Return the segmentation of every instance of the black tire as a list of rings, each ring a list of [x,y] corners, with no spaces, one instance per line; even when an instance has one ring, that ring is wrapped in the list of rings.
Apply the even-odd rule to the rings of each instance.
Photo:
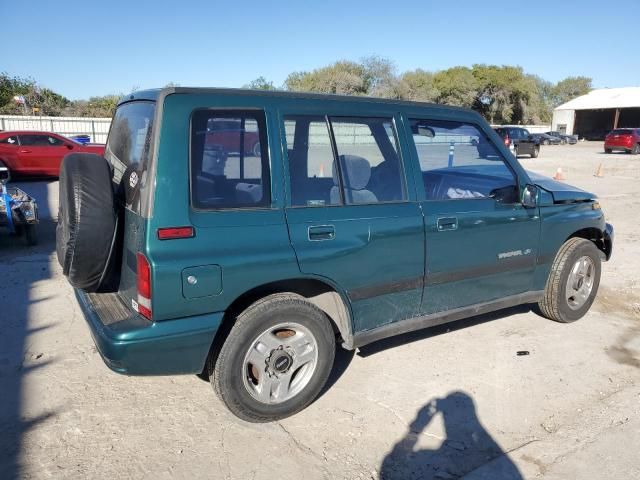
[[[254,303],[239,315],[222,346],[215,361],[211,360],[209,366],[210,381],[217,395],[233,414],[242,419],[254,423],[275,421],[292,415],[304,409],[315,399],[325,384],[331,371],[335,354],[335,335],[329,320],[323,312],[299,295],[287,293],[281,293],[268,296]],[[253,397],[245,385],[245,378],[250,374],[243,371],[245,356],[262,332],[272,326],[276,326],[287,321],[293,321],[309,330],[316,341],[318,356],[313,373],[304,388],[291,398],[280,403],[264,403]]]
[[[530,156],[532,158],[537,158],[539,154],[540,148],[539,146],[535,146]]]
[[[543,143],[545,145],[549,145],[550,141],[549,143],[549,140],[544,140]]]
[[[600,253],[596,247],[591,241],[581,238],[570,238],[559,250],[555,258],[545,287],[543,299],[539,301],[538,305],[542,314],[552,320],[563,323],[568,323],[578,320],[586,314],[596,297],[599,285],[601,272],[601,264]],[[594,270],[593,285],[586,301],[581,307],[574,309],[570,307],[566,295],[567,282],[572,269],[578,260],[586,255],[593,261]]]
[[[37,245],[38,241],[37,224],[29,224],[24,226],[24,234],[26,243],[28,246],[32,246]]]
[[[102,157],[92,154],[78,153],[66,155],[61,165],[59,180],[59,202],[58,223],[56,229],[56,248],[58,260],[69,281],[74,287],[93,292],[99,289],[105,273],[112,249],[116,223],[116,217],[111,179],[111,172],[108,162]]]
[[[635,144],[631,152],[632,155],[636,155],[640,153],[640,144]]]
[[[612,153],[612,149],[605,148],[604,151],[604,152],[608,154]]]

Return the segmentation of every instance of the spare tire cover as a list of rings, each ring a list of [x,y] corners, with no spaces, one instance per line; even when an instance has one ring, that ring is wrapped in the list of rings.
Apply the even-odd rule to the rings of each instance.
[[[116,218],[110,166],[104,158],[95,154],[76,153],[65,156],[61,165],[59,179],[59,203],[58,222],[56,230],[56,248],[58,261],[72,286],[91,292],[98,290],[109,259],[116,226]]]

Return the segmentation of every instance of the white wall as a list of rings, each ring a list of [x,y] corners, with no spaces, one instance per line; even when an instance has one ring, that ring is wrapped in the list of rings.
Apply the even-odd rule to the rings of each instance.
[[[558,125],[562,124],[566,125],[566,134],[573,135],[574,131],[575,110],[554,110],[553,115],[552,126],[554,131],[559,130]]]
[[[47,131],[60,134],[68,137],[74,135],[84,134],[90,136],[92,142],[99,143],[105,143],[111,122],[110,118],[59,117],[33,116],[0,115],[0,130],[38,130]]]

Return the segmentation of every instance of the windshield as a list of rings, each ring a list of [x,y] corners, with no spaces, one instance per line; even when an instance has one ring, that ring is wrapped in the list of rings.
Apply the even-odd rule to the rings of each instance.
[[[146,186],[146,175],[151,149],[152,132],[155,103],[148,101],[137,101],[122,105],[117,109],[112,122],[105,150],[105,157],[113,167],[113,181],[121,192],[124,193],[127,207],[138,212],[140,196],[138,192]]]
[[[611,132],[612,135],[630,135],[632,134],[632,130],[630,129],[616,129]]]

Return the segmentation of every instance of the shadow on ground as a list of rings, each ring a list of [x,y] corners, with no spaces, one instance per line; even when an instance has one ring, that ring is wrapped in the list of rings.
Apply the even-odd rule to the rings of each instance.
[[[444,398],[437,398],[432,400],[419,410],[404,438],[398,442],[384,459],[380,468],[380,479],[385,480],[407,480],[414,479],[429,480],[438,480],[457,479],[479,470],[495,460],[500,459],[493,467],[488,477],[503,480],[523,480],[518,468],[509,459],[504,452],[479,421],[473,400],[467,393],[458,391],[451,393]],[[435,448],[416,448],[421,438],[432,421],[440,414],[444,426],[445,436]],[[437,440],[433,436],[429,436],[430,444]]]
[[[536,311],[536,306],[532,304],[524,304],[513,307],[456,321],[395,336],[384,339],[359,348],[358,355],[362,357],[367,357],[388,349],[411,343],[472,326],[495,320],[513,315]]]
[[[47,329],[47,325],[34,327],[29,315],[30,307],[42,299],[35,299],[32,290],[36,283],[51,277],[50,264],[50,256],[55,247],[55,225],[51,217],[51,210],[57,210],[57,206],[50,205],[48,192],[51,182],[20,182],[19,186],[37,199],[41,217],[39,228],[39,245],[31,247],[27,247],[23,238],[9,235],[5,228],[0,228],[0,479],[12,479],[22,477],[21,461],[24,455],[23,448],[23,440],[28,431],[37,424],[46,420],[55,413],[49,412],[31,417],[25,410],[25,378],[48,363],[41,353],[29,350],[30,336]]]

